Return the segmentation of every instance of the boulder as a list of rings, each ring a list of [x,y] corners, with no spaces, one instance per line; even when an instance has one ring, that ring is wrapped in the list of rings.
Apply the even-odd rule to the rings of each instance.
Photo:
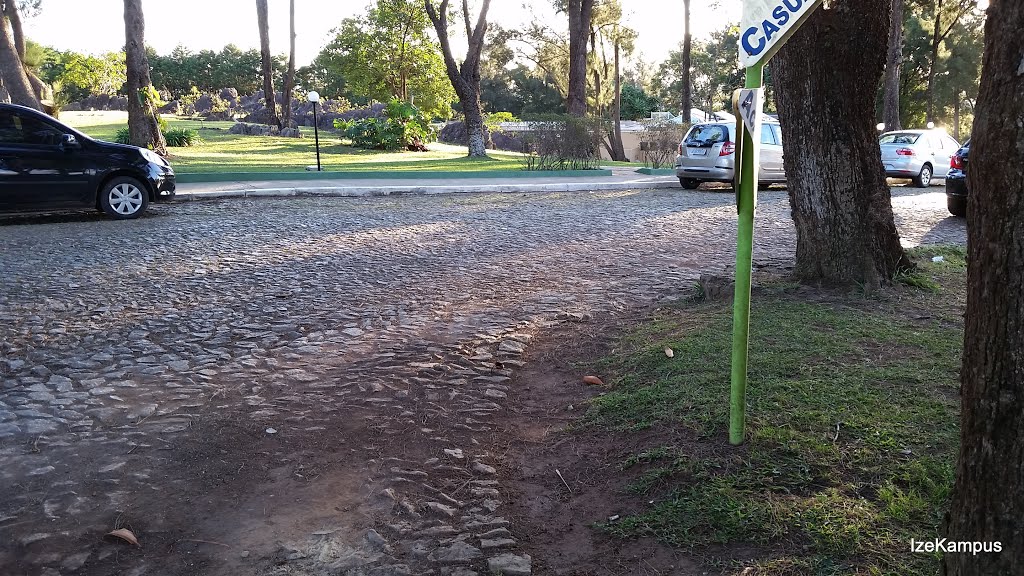
[[[255,124],[243,122],[238,122],[229,129],[229,133],[242,135],[265,136],[274,136],[279,135],[279,131],[277,127],[263,124]]]
[[[177,100],[171,100],[163,106],[158,109],[161,114],[170,114],[181,115],[183,111],[181,103]]]
[[[196,101],[194,105],[195,112],[199,114],[204,114],[209,113],[212,109],[213,101],[212,96],[206,94],[202,94]]]
[[[236,88],[223,88],[219,94],[220,98],[227,100],[233,101],[238,99],[239,94]]]
[[[301,131],[297,128],[285,128],[280,131],[280,136],[284,137],[295,138],[302,138],[304,137]]]

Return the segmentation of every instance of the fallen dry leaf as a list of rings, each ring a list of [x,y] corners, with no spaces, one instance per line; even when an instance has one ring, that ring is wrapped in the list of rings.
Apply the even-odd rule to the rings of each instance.
[[[665,355],[669,358],[673,358],[674,356],[674,352],[672,348],[668,347],[667,346],[664,350]]]
[[[123,540],[129,543],[138,547],[141,547],[135,535],[131,531],[127,529],[122,528],[120,529],[114,530],[106,534],[108,536],[114,536]]]
[[[599,378],[595,376],[587,376],[583,378],[583,382],[587,384],[603,386],[604,382]]]

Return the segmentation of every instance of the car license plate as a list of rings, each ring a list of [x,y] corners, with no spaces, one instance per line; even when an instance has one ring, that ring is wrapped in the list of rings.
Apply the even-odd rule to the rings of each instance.
[[[707,154],[707,149],[692,149],[688,152],[690,152],[690,156],[706,156]]]

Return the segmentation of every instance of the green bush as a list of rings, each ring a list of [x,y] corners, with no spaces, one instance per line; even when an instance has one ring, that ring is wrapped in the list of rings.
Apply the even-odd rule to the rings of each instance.
[[[199,144],[202,142],[197,131],[185,128],[172,128],[167,130],[164,134],[166,142],[169,147],[187,147]]]
[[[368,118],[360,120],[335,120],[334,125],[358,148],[392,151],[405,150],[426,151],[425,144],[434,140],[434,132],[425,116],[413,105],[395,99],[388,103],[384,111],[384,117]]]
[[[520,135],[524,142],[524,155],[521,160],[524,170],[535,171],[587,170],[600,168],[601,158],[599,151],[602,134],[607,132],[604,122],[598,118],[578,118],[570,116],[558,116],[556,120],[533,122],[530,130]]]
[[[114,141],[121,144],[130,144],[130,131],[128,126],[124,126],[117,131]]]

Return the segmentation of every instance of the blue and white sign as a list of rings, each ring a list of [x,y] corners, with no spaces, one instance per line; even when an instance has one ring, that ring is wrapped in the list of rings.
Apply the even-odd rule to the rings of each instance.
[[[740,34],[740,60],[743,67],[750,67],[771,53],[773,48],[791,31],[796,29],[806,16],[820,4],[821,0],[744,0]]]

